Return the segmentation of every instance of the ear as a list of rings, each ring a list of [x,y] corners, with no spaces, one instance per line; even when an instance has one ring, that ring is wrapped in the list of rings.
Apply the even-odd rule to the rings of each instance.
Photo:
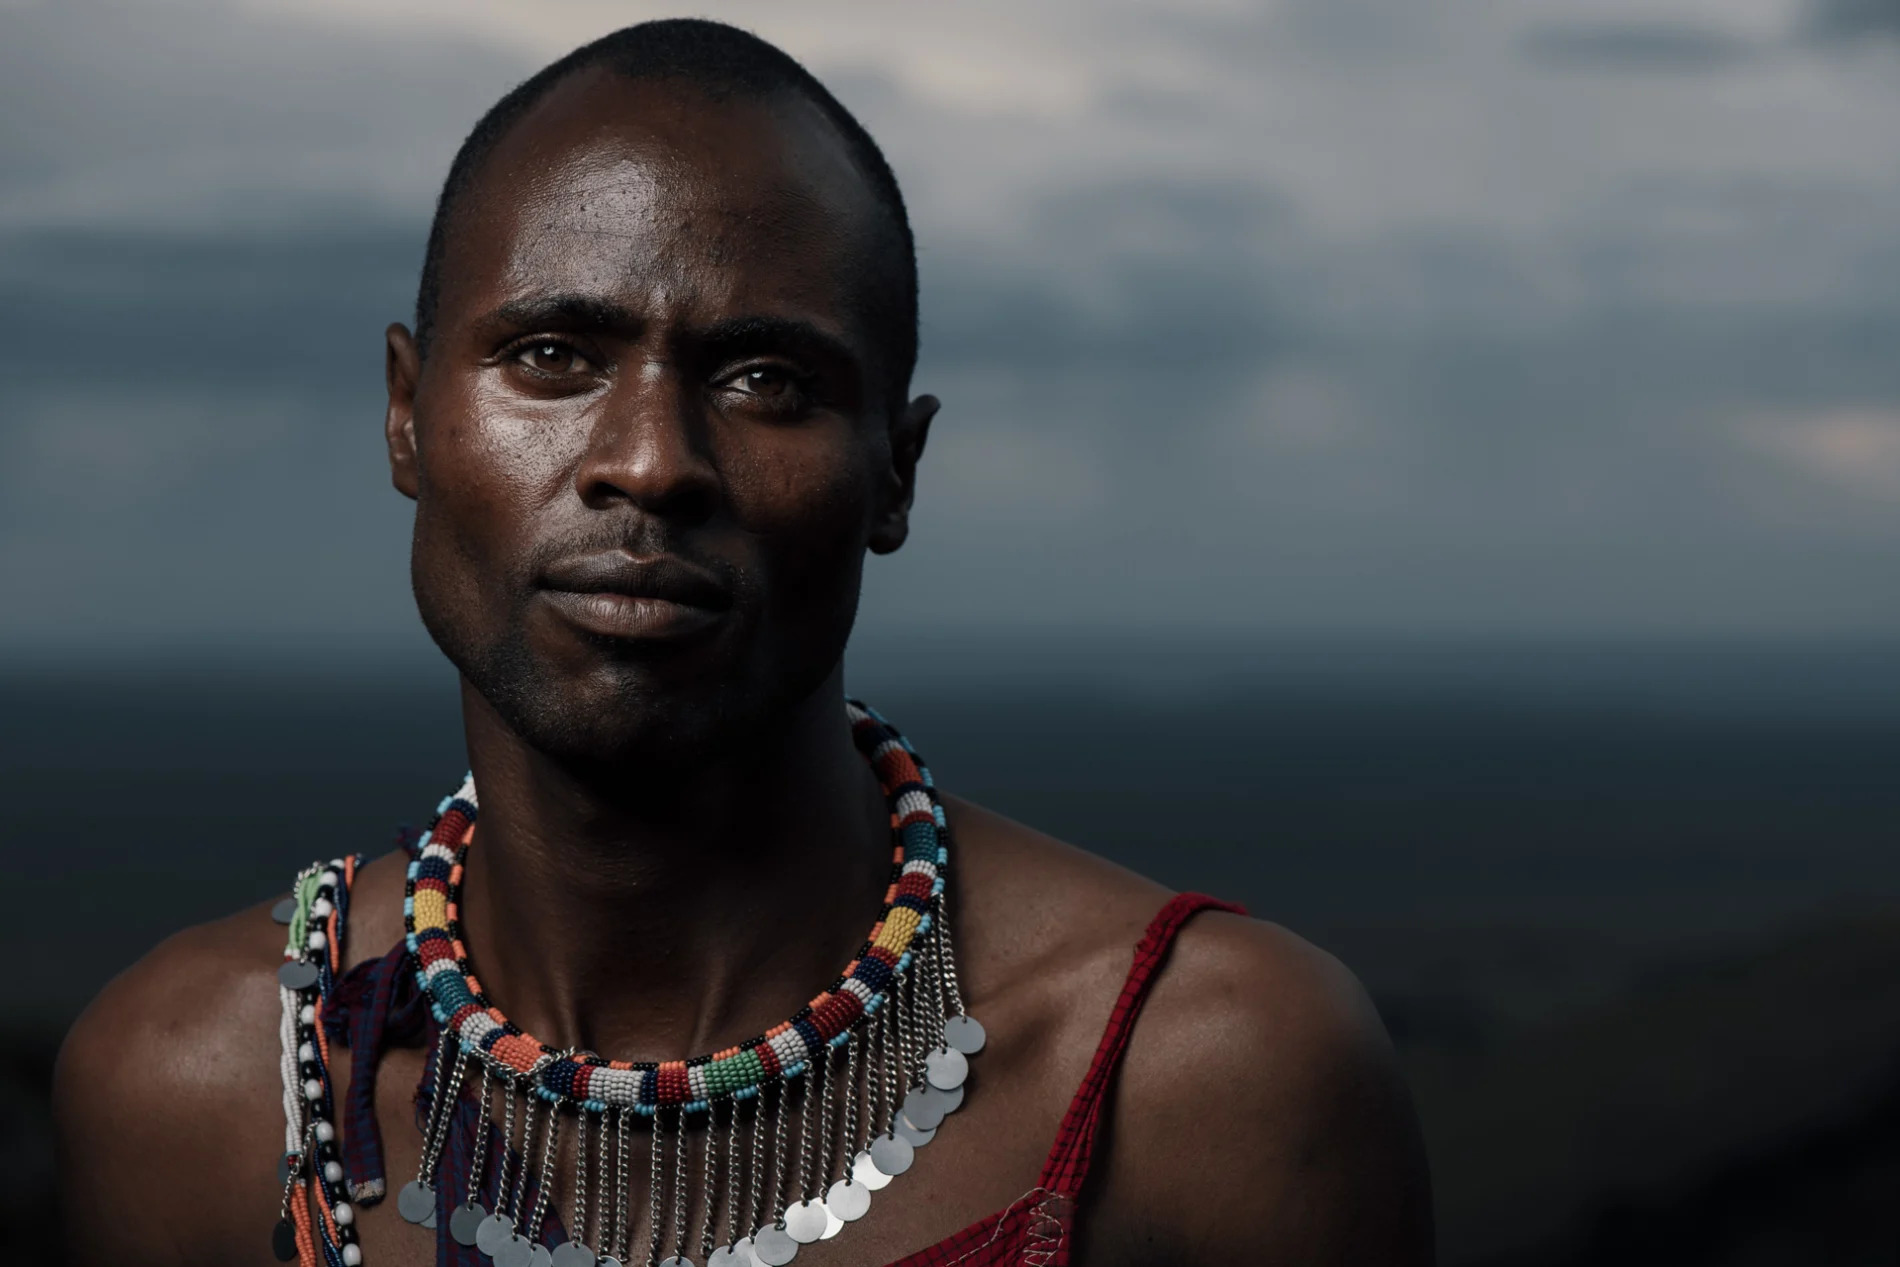
[[[940,407],[940,402],[935,396],[923,395],[911,401],[893,420],[890,427],[890,467],[884,475],[884,497],[870,535],[869,546],[874,553],[887,554],[899,549],[907,539],[909,514],[914,500],[916,467],[925,447],[930,426]]]
[[[413,500],[418,495],[419,481],[414,415],[415,396],[420,374],[420,356],[414,337],[402,323],[393,323],[386,329],[386,348],[385,369],[387,396],[385,431],[392,482],[396,489]]]

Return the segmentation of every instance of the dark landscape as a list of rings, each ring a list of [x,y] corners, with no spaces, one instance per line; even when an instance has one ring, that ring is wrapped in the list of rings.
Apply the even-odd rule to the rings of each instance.
[[[1449,1264],[1892,1264],[1900,1257],[1900,658],[1879,648],[1734,649],[1307,646],[1262,652],[1243,645],[1049,642],[1010,649],[947,641],[871,647],[854,656],[853,685],[908,730],[948,787],[1177,885],[1233,897],[1335,951],[1367,981],[1411,1075],[1433,1158],[1444,1261]],[[59,1032],[102,981],[174,928],[271,896],[311,856],[389,848],[399,824],[418,824],[461,771],[453,680],[439,664],[331,658],[294,672],[204,658],[16,666],[0,686],[0,856],[14,879],[0,946],[16,969],[0,987],[7,1031],[0,1067],[1,1195],[8,1259],[54,1262],[46,1085]]]

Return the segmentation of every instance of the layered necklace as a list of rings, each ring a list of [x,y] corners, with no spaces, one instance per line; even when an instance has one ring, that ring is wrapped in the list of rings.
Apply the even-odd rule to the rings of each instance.
[[[449,1235],[503,1267],[784,1267],[805,1244],[832,1237],[868,1212],[874,1194],[904,1172],[963,1100],[969,1057],[984,1047],[985,1030],[964,1008],[944,900],[951,835],[927,766],[894,727],[865,705],[846,705],[854,743],[873,768],[889,805],[893,844],[891,875],[881,911],[858,951],[831,985],[783,1023],[736,1046],[681,1061],[628,1062],[546,1045],[514,1024],[485,995],[469,964],[460,926],[461,887],[479,809],[472,777],[442,805],[408,872],[404,905],[407,949],[440,1031],[418,1173],[396,1197],[403,1218],[434,1229],[451,1120],[470,1079],[479,1080],[480,1116],[449,1218]],[[284,1204],[274,1245],[281,1260],[321,1256],[334,1267],[357,1267],[363,1260],[329,1118],[330,1091],[318,1009],[339,966],[335,943],[348,890],[335,865],[307,870],[279,916],[292,926],[281,976],[287,1156]],[[575,1134],[566,1240],[550,1250],[544,1243],[565,1133]],[[648,1154],[643,1221],[630,1182],[642,1149]],[[499,1100],[502,1146],[489,1158],[489,1121]],[[311,1218],[297,1189],[307,1180],[318,1215]],[[488,1167],[493,1167],[493,1210],[481,1201]]]

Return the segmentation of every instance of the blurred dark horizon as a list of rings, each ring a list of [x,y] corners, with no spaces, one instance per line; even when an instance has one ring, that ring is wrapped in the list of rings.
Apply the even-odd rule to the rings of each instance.
[[[846,689],[899,719],[953,790],[1175,885],[1225,893],[1300,931],[1361,927],[1547,926],[1663,944],[1784,924],[1808,915],[1900,897],[1900,850],[1892,849],[1900,789],[1900,644],[1878,639],[1291,638],[1208,631],[1192,635],[1054,629],[1009,635],[880,629],[857,637],[846,657]],[[313,826],[240,850],[227,795],[249,807],[291,779],[325,831],[377,852],[399,824],[416,822],[463,767],[456,672],[433,648],[296,647],[259,640],[244,646],[14,652],[0,668],[1,854],[18,874],[99,901],[92,884],[151,875],[156,840],[235,866],[229,877],[177,909],[199,920],[268,894],[300,839],[322,852]],[[92,956],[0,985],[0,1004],[58,1019],[154,936],[186,921],[149,911],[86,938]],[[0,937],[22,944],[57,934],[30,910]],[[96,783],[141,790],[103,799],[86,790]]]

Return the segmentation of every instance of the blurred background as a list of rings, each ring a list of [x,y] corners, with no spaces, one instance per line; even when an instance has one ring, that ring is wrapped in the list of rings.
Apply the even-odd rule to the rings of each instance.
[[[732,3],[714,9],[804,59],[879,138],[906,190],[922,254],[923,355],[916,386],[943,396],[911,546],[874,566],[849,664],[852,684],[901,721],[952,788],[1164,879],[1239,899],[1340,954],[1371,987],[1413,1081],[1431,1150],[1447,1264],[1894,1264],[1900,1252],[1900,340],[1900,2],[1886,0],[1078,0],[960,4]],[[173,928],[276,894],[309,857],[388,848],[398,824],[419,823],[462,770],[453,680],[416,622],[406,583],[408,505],[388,487],[380,436],[382,324],[408,318],[431,200],[458,140],[490,101],[549,59],[620,24],[677,11],[646,4],[445,0],[0,0],[0,862],[10,876],[0,947],[0,1237],[53,1262],[46,1082],[60,1032],[94,990]]]

